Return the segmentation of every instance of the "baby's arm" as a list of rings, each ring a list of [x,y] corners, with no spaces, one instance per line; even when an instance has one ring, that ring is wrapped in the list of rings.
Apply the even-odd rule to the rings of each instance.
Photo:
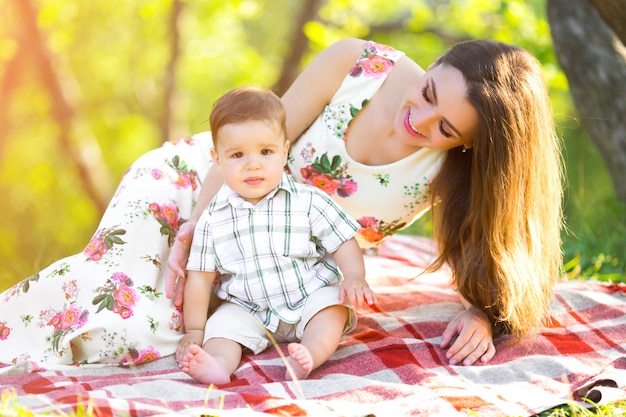
[[[194,271],[188,271],[184,292],[183,315],[185,330],[185,335],[179,343],[176,353],[176,359],[178,364],[186,354],[190,344],[195,344],[202,346],[204,337],[204,330],[207,318],[210,299],[216,272]]]
[[[348,304],[358,309],[366,302],[369,305],[375,304],[377,300],[375,293],[371,290],[365,279],[365,267],[362,252],[355,238],[352,238],[342,244],[333,254],[333,258],[342,272],[343,278],[341,285],[340,297],[339,302],[343,303],[347,300]]]

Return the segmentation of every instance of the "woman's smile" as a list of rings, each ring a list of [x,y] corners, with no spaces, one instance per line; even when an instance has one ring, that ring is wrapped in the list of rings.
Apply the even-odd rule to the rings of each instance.
[[[411,116],[411,108],[409,107],[405,115],[404,121],[404,125],[408,133],[412,135],[412,136],[421,137],[426,137],[414,127],[412,123]]]

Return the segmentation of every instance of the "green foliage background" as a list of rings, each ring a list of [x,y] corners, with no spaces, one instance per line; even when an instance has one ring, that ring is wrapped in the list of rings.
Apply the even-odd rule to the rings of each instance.
[[[344,37],[368,38],[395,46],[426,67],[452,43],[469,38],[491,38],[520,45],[533,53],[543,63],[550,85],[555,118],[564,139],[568,181],[565,206],[569,231],[563,235],[568,272],[573,276],[625,280],[625,262],[626,208],[616,201],[610,177],[585,132],[580,127],[568,93],[567,81],[556,62],[545,12],[545,0],[328,0],[319,7],[319,20],[307,23],[303,29],[310,43],[303,65],[330,43]],[[38,11],[37,21],[66,98],[74,109],[70,138],[95,174],[98,193],[105,200],[111,196],[125,169],[141,154],[161,144],[161,125],[167,106],[164,94],[173,33],[169,21],[174,0],[134,0],[118,1],[32,0]],[[25,60],[17,78],[10,81],[15,88],[10,100],[0,103],[8,124],[0,134],[0,193],[4,198],[0,220],[0,291],[57,259],[81,251],[97,227],[101,213],[83,190],[80,175],[59,141],[60,129],[51,115],[51,100],[34,60]],[[180,47],[172,109],[172,139],[209,129],[207,121],[212,103],[222,92],[239,85],[273,86],[280,76],[281,66],[290,49],[298,14],[304,1],[282,0],[184,0],[179,21]],[[16,38],[21,20],[11,0],[0,5],[0,77],[4,77],[8,63],[22,48],[32,48]],[[408,233],[430,234],[428,217],[413,226]]]

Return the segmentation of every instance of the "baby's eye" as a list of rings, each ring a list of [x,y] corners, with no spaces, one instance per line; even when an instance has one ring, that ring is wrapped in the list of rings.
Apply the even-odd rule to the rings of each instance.
[[[268,149],[263,149],[261,152],[262,155],[267,156],[272,154],[272,150]]]
[[[236,152],[231,155],[231,158],[233,158],[237,159],[243,157],[243,153],[241,152]]]

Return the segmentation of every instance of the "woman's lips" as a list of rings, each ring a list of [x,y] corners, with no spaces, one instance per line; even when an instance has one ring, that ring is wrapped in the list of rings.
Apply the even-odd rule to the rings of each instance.
[[[419,137],[423,137],[423,135],[412,125],[411,120],[411,108],[409,107],[405,115],[404,121],[404,125],[407,132],[413,136]]]

